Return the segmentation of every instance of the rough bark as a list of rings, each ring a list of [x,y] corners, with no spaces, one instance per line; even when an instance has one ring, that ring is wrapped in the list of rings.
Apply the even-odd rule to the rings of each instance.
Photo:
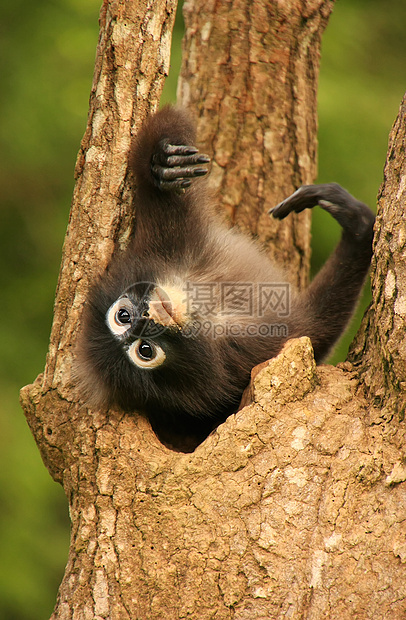
[[[379,193],[376,231],[374,243],[374,256],[372,264],[372,283],[373,301],[366,315],[361,329],[350,353],[350,359],[359,369],[363,381],[367,388],[369,397],[373,399],[380,412],[379,417],[388,421],[393,429],[404,420],[406,404],[406,268],[405,260],[406,238],[405,204],[406,200],[406,163],[404,155],[404,149],[406,141],[406,98],[404,98],[390,135],[387,159],[384,171],[384,180]]]
[[[368,314],[369,331],[359,339],[356,368],[347,363],[341,368],[315,367],[308,338],[290,342],[279,356],[257,371],[246,396],[247,406],[226,421],[192,454],[174,453],[160,444],[143,418],[114,411],[90,411],[78,402],[70,377],[74,339],[89,281],[107,264],[115,243],[125,244],[131,229],[127,152],[131,133],[156,104],[167,67],[174,2],[104,2],[88,126],[77,162],[75,195],[64,250],[48,359],[44,375],[21,391],[26,416],[50,474],[63,485],[69,501],[72,529],[69,557],[53,620],[188,618],[244,619],[267,618],[397,619],[406,616],[406,565],[404,424],[398,415],[390,415],[396,394],[404,394],[404,364],[402,295],[405,283],[402,262],[404,232],[400,204],[386,204],[393,191],[401,202],[403,194],[404,149],[401,144],[405,122],[403,106],[386,169],[387,187],[383,187],[378,228],[374,299],[376,315]],[[216,183],[225,193],[233,220],[257,233],[264,220],[269,193],[262,190],[260,208],[252,217],[240,205],[255,194],[255,173],[263,174],[267,165],[284,173],[271,181],[285,183],[285,164],[288,188],[275,189],[275,201],[292,186],[313,177],[315,115],[306,120],[305,111],[316,90],[310,83],[317,72],[317,27],[323,28],[330,2],[269,2],[266,19],[275,19],[278,26],[265,26],[265,17],[256,18],[251,8],[263,4],[249,2],[232,29],[242,31],[241,47],[228,54],[241,54],[241,70],[250,75],[245,93],[254,85],[264,102],[243,104],[227,90],[238,84],[237,59],[225,67],[230,80],[206,108],[199,108],[199,127],[206,145],[217,114],[220,120],[213,147]],[[246,61],[261,52],[259,42],[273,48],[278,70],[268,77],[266,63]],[[190,46],[189,59],[217,33],[218,14],[210,26],[191,33],[200,45]],[[218,49],[218,65],[212,63],[213,91],[219,90],[224,60]],[[276,130],[269,129],[263,117],[283,101]],[[190,77],[189,102],[209,100],[208,91],[200,91]],[[249,144],[258,141],[264,145],[256,162],[247,145],[242,137],[247,129]],[[386,385],[389,395],[383,415],[375,399]],[[238,119],[237,139],[225,130],[231,118]],[[232,173],[244,187],[232,196]],[[233,158],[237,160],[236,169],[216,172]],[[252,178],[244,179],[242,160],[252,173]],[[236,20],[237,2],[231,8],[230,19]],[[368,362],[380,376],[368,376]],[[389,376],[385,359],[394,361]],[[392,276],[383,276],[388,262]],[[377,331],[385,318],[387,328]],[[220,10],[218,2],[207,10]],[[389,237],[390,253],[384,248]]]

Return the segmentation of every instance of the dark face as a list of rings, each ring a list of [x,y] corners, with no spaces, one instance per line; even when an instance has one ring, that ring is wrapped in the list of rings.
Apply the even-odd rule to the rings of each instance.
[[[166,363],[167,353],[171,353],[172,363],[177,357],[176,352],[181,343],[185,325],[188,319],[178,303],[173,302],[165,290],[153,283],[143,282],[131,286],[112,303],[105,314],[105,322],[112,336],[120,343],[123,353],[136,369],[146,371],[151,371],[160,367]]]
[[[165,362],[166,355],[159,342],[159,336],[167,329],[148,317],[149,300],[136,298],[131,293],[126,293],[115,301],[106,313],[106,324],[112,335],[120,344],[123,352],[131,363],[138,369],[151,370],[160,366]]]
[[[87,342],[87,356],[91,366],[108,392],[111,404],[116,404],[128,411],[143,410],[151,416],[158,412],[166,412],[170,415],[210,416],[216,401],[224,398],[224,393],[220,386],[227,386],[228,396],[232,393],[224,364],[224,354],[219,343],[201,334],[194,334],[190,327],[192,321],[182,311],[177,303],[172,303],[163,290],[153,284],[141,283],[129,288],[111,303],[114,292],[100,296],[100,288],[87,306],[85,331]]]

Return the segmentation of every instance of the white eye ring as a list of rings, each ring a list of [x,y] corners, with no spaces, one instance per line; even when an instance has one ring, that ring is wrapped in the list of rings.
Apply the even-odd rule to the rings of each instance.
[[[106,316],[106,322],[109,328],[113,335],[119,337],[125,334],[131,327],[132,321],[128,323],[122,323],[118,322],[117,317],[117,313],[121,310],[126,310],[132,318],[134,314],[134,309],[132,304],[130,300],[126,297],[121,297],[115,301],[109,309]]]
[[[142,339],[138,339],[129,346],[127,353],[131,361],[137,366],[144,369],[152,369],[162,365],[166,358],[165,353],[161,347],[154,342]]]

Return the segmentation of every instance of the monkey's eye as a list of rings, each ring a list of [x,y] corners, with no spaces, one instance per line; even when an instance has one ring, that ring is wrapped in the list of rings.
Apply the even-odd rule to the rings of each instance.
[[[137,349],[139,357],[140,357],[144,360],[148,361],[153,359],[155,356],[155,351],[154,349],[149,342],[145,341],[141,341]]]
[[[130,328],[133,321],[134,313],[133,305],[128,297],[121,297],[112,304],[107,313],[106,318],[107,325],[114,336],[119,337],[123,336]]]
[[[161,347],[156,343],[148,340],[138,339],[128,348],[128,354],[131,361],[138,367],[146,369],[152,369],[158,367],[165,361],[166,357],[165,353]]]
[[[132,320],[131,316],[129,312],[126,308],[121,308],[116,312],[115,316],[115,320],[118,325],[124,325],[131,324]]]

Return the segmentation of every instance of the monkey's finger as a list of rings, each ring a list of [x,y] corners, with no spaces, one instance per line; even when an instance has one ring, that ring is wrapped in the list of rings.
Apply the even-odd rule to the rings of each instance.
[[[192,181],[189,179],[177,179],[170,181],[165,181],[156,179],[156,184],[158,188],[162,191],[177,191],[180,193],[191,185]]]
[[[210,157],[205,154],[199,153],[196,147],[188,145],[173,145],[165,141],[160,143],[160,150],[152,156],[152,163],[168,167],[181,166],[186,166],[198,164],[208,164],[210,161]]]
[[[197,153],[198,151],[197,147],[190,145],[173,145],[166,141],[162,141],[160,144],[160,150],[169,156],[174,155],[192,155]]]
[[[178,167],[170,168],[158,165],[153,165],[152,170],[153,176],[158,179],[164,181],[168,181],[186,179],[204,176],[208,173],[208,169],[204,167],[187,166],[183,167]]]
[[[169,167],[174,167],[176,166],[181,167],[200,164],[208,164],[210,161],[210,157],[204,154],[197,153],[195,154],[183,156],[177,155],[168,156],[165,161],[165,165]]]

